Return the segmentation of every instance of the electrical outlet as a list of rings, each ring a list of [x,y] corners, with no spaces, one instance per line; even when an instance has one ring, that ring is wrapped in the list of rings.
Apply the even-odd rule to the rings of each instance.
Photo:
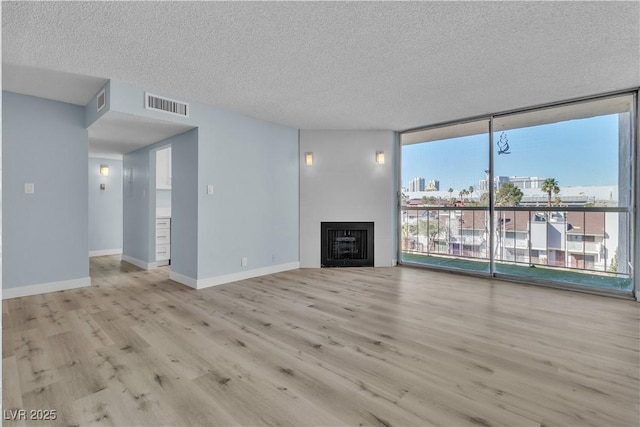
[[[243,267],[247,266],[248,262],[248,261],[247,257],[242,257],[241,260],[241,266]]]
[[[213,195],[214,193],[214,186],[212,184],[208,184],[207,187],[207,194],[209,195]]]

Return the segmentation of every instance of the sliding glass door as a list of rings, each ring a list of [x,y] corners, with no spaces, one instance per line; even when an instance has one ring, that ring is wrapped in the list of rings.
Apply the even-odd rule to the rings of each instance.
[[[633,290],[632,269],[634,254],[634,168],[635,142],[634,137],[635,95],[626,94],[490,117],[486,119],[402,133],[402,201],[400,210],[401,262],[471,272],[552,285],[628,294]]]
[[[432,267],[488,274],[490,270],[489,217],[489,195],[487,190],[479,188],[478,184],[487,177],[489,166],[489,120],[481,120],[415,132],[402,134],[402,173],[401,234],[402,249],[401,258],[403,262],[427,265]]]
[[[496,275],[623,291],[632,291],[630,263],[633,249],[631,237],[632,225],[632,114],[634,98],[631,94],[496,117],[493,121],[493,169],[496,234],[494,245]]]

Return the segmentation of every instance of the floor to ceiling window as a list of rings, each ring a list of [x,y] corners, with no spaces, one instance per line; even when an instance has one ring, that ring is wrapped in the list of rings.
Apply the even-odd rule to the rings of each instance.
[[[401,135],[402,149],[401,262],[569,287],[579,287],[614,293],[630,293],[633,289],[632,272],[635,230],[633,213],[634,177],[634,94],[626,94],[490,117],[482,120],[407,132]]]
[[[402,193],[401,230],[402,253],[401,258],[403,262],[423,264],[435,267],[484,273],[490,273],[489,202],[488,193],[479,188],[479,183],[486,178],[489,167],[489,120],[482,120],[403,134],[402,139]]]

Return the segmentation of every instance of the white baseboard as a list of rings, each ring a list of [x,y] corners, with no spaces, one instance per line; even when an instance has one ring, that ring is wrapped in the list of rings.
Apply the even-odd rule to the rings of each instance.
[[[122,254],[122,248],[118,248],[119,249],[94,250],[89,252],[89,257],[105,256],[110,255],[117,255]]]
[[[148,263],[146,262],[133,257],[128,256],[123,254],[122,257],[122,261],[124,261],[146,270],[152,270],[158,267],[156,262],[152,262]]]
[[[190,287],[196,289],[198,289],[197,284],[197,280],[192,278],[173,271],[171,271],[169,276],[171,280],[172,280]]]
[[[297,262],[290,263],[282,264],[261,268],[225,275],[211,277],[204,279],[196,279],[173,272],[170,273],[170,279],[195,289],[202,289],[210,287],[243,280],[266,275],[273,274],[284,271],[299,269],[301,264]]]
[[[2,290],[2,299],[8,299],[59,291],[67,290],[91,286],[91,277],[86,277],[84,278],[37,284],[5,289]]]
[[[217,276],[204,279],[198,279],[196,289],[201,289],[209,287],[221,285],[227,283],[234,282],[257,277],[300,268],[300,262],[294,262],[292,263],[282,264],[261,268],[220,276]]]

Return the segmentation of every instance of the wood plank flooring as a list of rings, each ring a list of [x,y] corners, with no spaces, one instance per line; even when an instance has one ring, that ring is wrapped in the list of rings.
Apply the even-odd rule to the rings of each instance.
[[[172,425],[189,426],[221,425],[380,426],[413,425],[476,426],[640,426],[640,304],[631,301],[426,271],[407,267],[297,270],[196,291],[168,280],[168,267],[144,272],[111,256],[91,259],[92,287],[3,301],[3,410],[23,410],[56,410],[56,420],[4,420],[6,426]]]

